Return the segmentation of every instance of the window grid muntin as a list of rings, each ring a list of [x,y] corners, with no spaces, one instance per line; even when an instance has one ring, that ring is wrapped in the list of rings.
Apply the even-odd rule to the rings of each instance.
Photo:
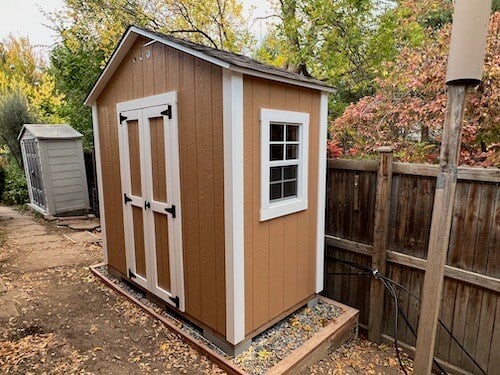
[[[300,133],[300,124],[281,122],[270,122],[269,133],[269,202],[271,203],[297,198],[299,187],[298,185],[300,176],[299,175],[300,145],[301,138]],[[284,179],[285,167],[295,167],[295,178]],[[272,172],[274,168],[280,168],[280,179],[276,180],[272,180]],[[294,194],[285,195],[285,190],[288,188],[287,183],[294,183],[292,187]],[[288,158],[289,152],[289,146],[295,146],[295,158]],[[277,151],[277,155],[273,153],[273,145],[281,145],[281,151]],[[276,192],[272,189],[279,185],[280,191],[279,197],[273,197]],[[281,159],[275,157],[281,154]],[[271,140],[272,138],[282,140]],[[295,136],[290,137],[291,133]],[[296,138],[291,140],[288,138]]]
[[[270,167],[270,183],[269,198],[270,202],[275,202],[298,197],[298,184],[299,172],[298,174],[299,164],[293,164],[291,165],[284,165],[276,167]],[[288,167],[295,167],[295,177],[285,178],[285,169]],[[293,188],[295,191],[295,194],[285,195],[286,183],[294,183]],[[280,179],[272,180],[272,168],[279,168],[280,172]],[[273,187],[278,185],[280,186],[280,196],[273,199]]]

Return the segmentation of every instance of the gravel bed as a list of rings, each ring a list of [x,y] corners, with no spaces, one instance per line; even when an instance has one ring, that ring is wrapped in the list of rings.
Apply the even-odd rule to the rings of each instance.
[[[98,272],[104,275],[123,290],[171,321],[189,335],[231,361],[244,371],[250,374],[263,374],[291,353],[332,321],[343,313],[342,309],[320,300],[316,305],[310,308],[304,307],[280,321],[270,328],[254,338],[250,347],[238,356],[232,357],[204,337],[194,325],[179,319],[146,298],[144,294],[123,281],[109,274],[105,265],[97,268]]]
[[[339,317],[343,312],[339,307],[320,301],[312,308],[305,307],[300,309],[279,322],[253,339],[252,344],[248,349],[232,360],[239,367],[252,374],[263,374],[287,356],[324,327],[333,319]]]

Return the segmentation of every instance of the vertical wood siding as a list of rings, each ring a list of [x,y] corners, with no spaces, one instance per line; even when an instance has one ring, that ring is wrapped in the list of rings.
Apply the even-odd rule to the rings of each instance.
[[[183,241],[186,300],[186,312],[221,335],[225,335],[224,225],[222,107],[222,68],[157,43],[144,48],[145,39],[139,39],[132,48],[97,101],[99,114],[99,135],[101,143],[105,218],[112,218],[106,224],[109,265],[125,273],[125,261],[121,188],[120,183],[116,103],[175,90],[178,94],[181,194],[183,214]],[[146,50],[153,52],[151,58],[146,57]],[[136,55],[137,63],[131,62]],[[165,161],[154,159],[160,164]]]
[[[244,76],[244,190],[245,274],[245,332],[248,334],[314,293],[315,285],[316,231],[317,211],[318,151],[319,127],[320,93],[315,91]],[[263,222],[259,222],[260,197],[260,108],[266,108],[306,112],[310,114],[309,141],[308,210]]]

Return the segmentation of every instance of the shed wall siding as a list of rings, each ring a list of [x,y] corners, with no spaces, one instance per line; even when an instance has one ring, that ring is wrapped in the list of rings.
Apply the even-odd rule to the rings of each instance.
[[[41,140],[44,145],[46,161],[50,175],[51,187],[51,194],[55,213],[88,208],[88,197],[85,168],[83,160],[83,152],[81,144],[81,140]]]
[[[182,204],[184,268],[185,281],[186,313],[221,335],[225,333],[224,211],[224,196],[222,114],[222,68],[157,43],[144,47],[145,39],[139,39],[125,58],[97,101],[103,180],[104,213],[106,218],[111,218],[106,224],[106,234],[109,265],[126,274],[121,185],[119,162],[118,137],[116,113],[116,103],[176,90],[178,94],[181,193]],[[151,51],[151,58],[146,57],[147,50]],[[138,62],[132,62],[134,55]]]
[[[245,210],[244,214],[245,248],[245,331],[247,335],[315,293],[316,243],[319,121],[320,105],[320,92],[272,82],[256,78],[244,76],[244,137],[245,141],[244,152],[244,190]],[[262,222],[259,221],[260,199],[260,108],[265,108],[306,112],[310,114],[309,137],[308,200],[308,210]]]

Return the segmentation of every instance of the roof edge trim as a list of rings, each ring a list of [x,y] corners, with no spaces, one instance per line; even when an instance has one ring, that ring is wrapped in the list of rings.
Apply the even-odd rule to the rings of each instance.
[[[95,83],[84,101],[85,105],[90,106],[95,102],[107,83],[118,67],[139,35],[152,40],[148,44],[158,42],[226,69],[247,75],[302,87],[308,88],[330,93],[337,92],[334,88],[313,83],[292,79],[269,73],[262,72],[248,68],[240,67],[179,44],[148,31],[134,26],[129,26]]]
[[[308,88],[330,93],[334,93],[336,92],[335,88],[324,86],[310,82],[307,82],[279,76],[258,71],[247,68],[238,67],[238,66],[231,65],[229,70],[246,75],[270,80],[293,85],[296,86]]]
[[[155,34],[139,28],[135,26],[129,26],[123,37],[111,56],[103,70],[84,101],[85,105],[90,106],[94,103],[98,96],[103,90],[105,85],[125,56],[128,53],[129,49],[138,36],[142,36],[152,40],[148,43],[159,42],[183,52],[227,69],[231,66],[223,61],[186,47]],[[131,34],[135,34],[136,35],[131,37]],[[127,47],[125,51],[123,49]]]

